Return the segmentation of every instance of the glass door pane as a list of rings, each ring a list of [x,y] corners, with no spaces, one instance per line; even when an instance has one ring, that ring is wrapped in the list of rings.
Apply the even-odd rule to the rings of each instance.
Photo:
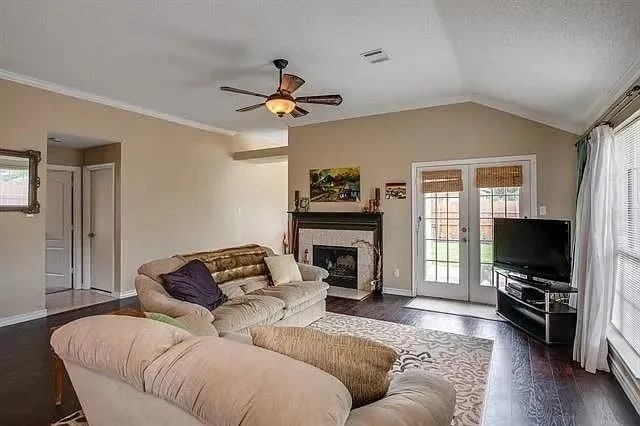
[[[460,259],[459,254],[460,192],[434,192],[424,194],[424,237],[425,257],[424,280],[429,282],[440,283],[459,284],[459,265]]]

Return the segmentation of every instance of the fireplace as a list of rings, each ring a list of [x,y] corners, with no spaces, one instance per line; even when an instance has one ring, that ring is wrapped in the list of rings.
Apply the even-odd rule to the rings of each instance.
[[[381,253],[383,249],[382,239],[383,235],[382,228],[383,213],[343,212],[290,212],[292,216],[292,228],[293,238],[292,251],[297,259],[304,259],[313,264],[327,269],[327,259],[331,266],[337,263],[338,257],[347,254],[353,257],[355,262],[347,261],[348,265],[353,265],[353,270],[345,274],[344,271],[330,271],[331,277],[326,281],[333,286],[357,290],[369,291],[378,267],[378,258],[372,251],[362,244],[354,246],[354,242],[360,240],[372,243]],[[318,248],[327,248],[332,250],[328,259],[318,252]]]
[[[323,245],[313,245],[313,265],[324,268],[329,272],[329,276],[325,281],[330,285],[356,289],[358,288],[358,251],[356,247],[346,247]]]

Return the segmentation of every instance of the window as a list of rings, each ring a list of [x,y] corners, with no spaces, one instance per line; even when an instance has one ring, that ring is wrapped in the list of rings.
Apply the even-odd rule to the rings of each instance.
[[[636,354],[640,354],[640,176],[640,116],[634,121],[617,131],[615,137],[616,152],[620,173],[618,177],[618,194],[619,200],[615,206],[616,218],[615,236],[616,246],[616,274],[611,323],[616,330]]]

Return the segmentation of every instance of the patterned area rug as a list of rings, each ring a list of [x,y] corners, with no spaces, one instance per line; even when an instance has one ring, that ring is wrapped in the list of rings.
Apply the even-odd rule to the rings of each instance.
[[[398,351],[399,357],[393,368],[392,372],[402,372],[409,369],[417,368],[440,373],[455,386],[457,397],[453,425],[480,425],[482,420],[485,390],[487,384],[493,344],[491,340],[477,338],[415,327],[383,321],[359,317],[330,313],[308,326],[327,332],[358,336],[372,339],[393,347]]]
[[[453,426],[481,425],[485,391],[489,372],[493,344],[491,340],[477,338],[415,327],[378,320],[332,313],[328,313],[323,317],[308,326],[330,333],[353,335],[372,339],[393,347],[398,351],[399,356],[391,372],[397,373],[416,368],[440,373],[455,386],[457,397]],[[82,411],[78,411],[51,425],[54,426],[88,426]]]

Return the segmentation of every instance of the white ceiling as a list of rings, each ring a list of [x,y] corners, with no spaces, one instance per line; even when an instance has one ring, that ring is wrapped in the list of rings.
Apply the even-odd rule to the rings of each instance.
[[[83,149],[116,143],[116,141],[112,141],[104,140],[66,133],[56,132],[51,132],[47,135],[49,139],[48,145],[76,149]]]
[[[298,125],[468,100],[473,100],[578,133],[590,125],[640,69],[640,0],[477,0],[459,1],[303,0],[247,0],[168,2],[157,0],[128,1],[0,0],[0,69],[223,129],[259,134]],[[234,108],[254,104],[259,98],[220,92],[216,87],[223,84],[270,94],[276,86],[276,73],[269,61],[280,56],[290,60],[288,71],[308,80],[297,95],[341,93],[345,101],[338,107],[309,105],[310,115],[299,119],[278,119],[264,109],[243,113],[234,112]],[[359,56],[360,52],[381,47],[389,53],[391,61],[371,66]]]

